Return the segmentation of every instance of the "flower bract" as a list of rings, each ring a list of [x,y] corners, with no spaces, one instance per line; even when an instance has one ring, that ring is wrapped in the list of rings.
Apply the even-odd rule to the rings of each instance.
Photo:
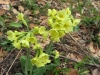
[[[54,51],[53,52],[55,56],[55,58],[59,58],[60,55],[58,51],[56,50]]]

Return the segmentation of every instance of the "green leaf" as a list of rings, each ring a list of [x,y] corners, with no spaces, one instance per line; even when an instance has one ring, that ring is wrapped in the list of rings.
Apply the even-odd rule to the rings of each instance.
[[[11,24],[10,22],[10,26],[13,27],[18,28],[23,26],[19,23],[12,22]]]
[[[47,75],[51,73],[51,72],[55,72],[54,71],[58,65],[59,64],[55,64],[51,63],[51,64],[44,66],[46,67],[46,71],[44,75]],[[56,74],[55,73],[55,75],[56,75]],[[57,75],[58,75],[58,74],[57,73]]]
[[[42,68],[38,68],[34,70],[33,71],[34,75],[43,75],[46,71],[46,67],[40,67]]]
[[[79,30],[79,26],[75,26],[74,28],[73,26],[73,31],[74,31],[78,32]]]
[[[1,43],[1,45],[5,45],[9,42],[5,41]]]
[[[46,65],[46,69],[50,71],[51,70],[58,66],[58,64],[54,64],[52,63],[48,65]]]
[[[23,73],[25,72],[25,68],[26,56],[21,56],[20,58],[21,66]]]
[[[0,21],[0,26],[3,26],[4,25],[3,21]]]
[[[50,74],[50,72],[54,70],[58,65],[56,64],[51,64],[53,63],[50,64],[43,67],[37,68],[33,70],[33,74],[36,75],[46,75]]]
[[[14,75],[24,75],[21,73],[17,73]]]

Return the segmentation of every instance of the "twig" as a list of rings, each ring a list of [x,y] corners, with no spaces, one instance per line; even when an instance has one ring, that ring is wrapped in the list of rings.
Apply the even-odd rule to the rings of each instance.
[[[4,60],[0,62],[1,63],[3,63],[9,56],[14,50],[12,50],[4,59]]]
[[[6,74],[6,75],[10,75],[8,74],[14,63],[18,57],[22,50],[22,48],[18,53],[11,65],[8,70]]]

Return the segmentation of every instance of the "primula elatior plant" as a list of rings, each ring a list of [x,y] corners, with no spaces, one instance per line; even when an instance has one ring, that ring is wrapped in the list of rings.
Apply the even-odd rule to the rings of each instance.
[[[71,16],[71,12],[68,7],[67,9],[66,9],[63,9],[58,11],[54,9],[50,10],[52,9],[48,9],[48,24],[50,25],[50,29],[48,30],[43,26],[41,26],[37,27],[39,26],[34,27],[31,31],[29,28],[27,23],[24,18],[24,14],[22,13],[18,13],[18,15],[16,17],[20,22],[21,20],[23,24],[27,27],[27,31],[21,31],[23,32],[15,31],[14,32],[10,30],[7,33],[8,36],[7,37],[9,40],[13,42],[14,43],[12,43],[15,48],[19,49],[23,48],[27,48],[27,58],[25,68],[25,75],[28,75],[28,71],[30,71],[26,68],[28,68],[28,65],[29,63],[33,65],[34,67],[34,65],[39,68],[40,67],[42,67],[49,63],[51,63],[51,60],[48,58],[51,56],[43,52],[43,49],[39,43],[40,43],[39,39],[36,37],[39,36],[43,37],[43,40],[47,40],[45,39],[50,38],[51,41],[55,42],[59,42],[60,41],[60,37],[61,38],[67,33],[69,33],[73,31],[73,27],[75,27],[78,23],[79,25],[80,20],[78,19],[74,19],[72,15]],[[31,59],[30,56],[30,50],[31,46],[36,52],[36,53],[35,57]],[[56,56],[53,58],[57,59],[55,58],[59,58],[59,53],[56,49],[54,52],[53,50],[53,54]]]

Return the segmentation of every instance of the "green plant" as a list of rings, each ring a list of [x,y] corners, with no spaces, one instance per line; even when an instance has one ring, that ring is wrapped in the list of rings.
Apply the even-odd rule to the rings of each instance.
[[[5,29],[5,22],[3,17],[1,15],[0,18],[0,27],[2,28],[1,31],[4,31]]]
[[[23,0],[24,5],[29,9],[34,10],[38,9],[38,7],[36,3],[36,0]]]
[[[39,10],[40,14],[45,15],[45,14],[47,11],[47,10],[50,6],[49,2],[48,4],[43,5],[45,6],[39,8]]]
[[[0,36],[0,46],[2,49],[7,51],[8,52],[9,52],[14,49],[14,46],[13,46],[11,41],[10,41],[3,36]]]
[[[85,58],[85,59],[79,62],[74,65],[75,69],[78,70],[78,74],[81,75],[85,75],[89,73],[89,71],[87,67],[86,68],[86,64],[88,60],[88,58]]]
[[[71,12],[68,7],[67,9],[63,9],[58,11],[54,9],[48,9],[48,22],[50,26],[50,28],[48,31],[45,26],[34,27],[31,31],[29,28],[28,24],[24,18],[24,15],[22,13],[18,13],[18,16],[17,14],[16,18],[23,23],[26,27],[27,31],[21,31],[23,32],[15,31],[10,31],[12,30],[7,31],[7,36],[8,34],[7,38],[11,41],[12,41],[13,46],[18,49],[25,48],[27,49],[27,54],[25,58],[24,56],[20,58],[21,63],[22,67],[22,71],[23,71],[25,75],[33,75],[34,72],[34,75],[36,75],[40,74],[39,72],[41,72],[41,74],[41,75],[46,74],[44,73],[48,70],[52,70],[50,69],[49,68],[51,67],[53,69],[54,66],[59,65],[59,60],[56,59],[59,58],[59,53],[56,49],[55,52],[53,49],[51,52],[51,49],[46,49],[50,51],[48,51],[45,53],[43,48],[40,46],[42,45],[38,43],[42,42],[36,37],[39,36],[43,37],[42,41],[43,40],[46,40],[48,37],[51,41],[51,43],[54,42],[59,42],[62,37],[67,33],[68,33],[72,32],[74,27],[78,24],[79,24],[80,20],[79,19],[75,19],[71,14]],[[34,51],[35,49],[36,54],[35,54],[34,58],[31,58],[30,56],[30,52],[31,46]],[[53,70],[55,74],[59,74],[57,73],[61,71],[60,69],[59,71],[54,68],[54,70]],[[50,56],[52,56],[53,54],[53,60],[50,60]],[[51,64],[53,61],[53,65]],[[41,70],[42,70],[43,70],[42,73]],[[38,74],[36,73],[38,72]]]

